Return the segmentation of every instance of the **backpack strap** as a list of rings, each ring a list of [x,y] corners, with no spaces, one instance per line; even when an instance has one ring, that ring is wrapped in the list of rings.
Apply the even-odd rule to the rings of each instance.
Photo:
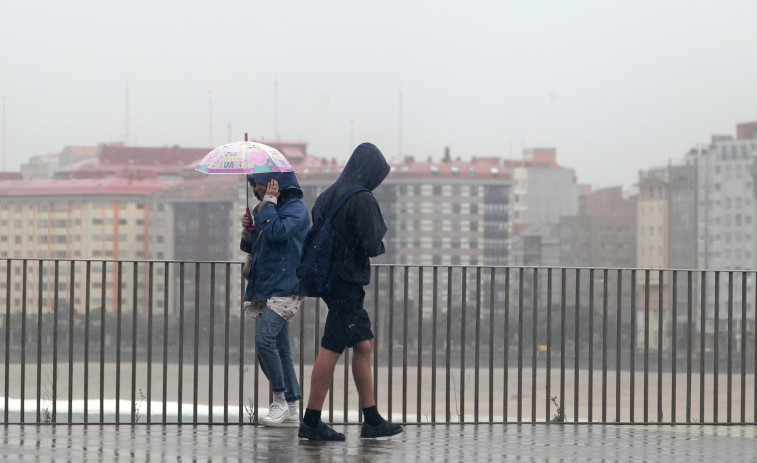
[[[322,224],[326,222],[327,220],[331,220],[336,213],[353,194],[363,191],[371,191],[361,186],[356,186],[349,189],[342,194],[337,200],[329,212],[327,216],[322,216],[320,223]]]

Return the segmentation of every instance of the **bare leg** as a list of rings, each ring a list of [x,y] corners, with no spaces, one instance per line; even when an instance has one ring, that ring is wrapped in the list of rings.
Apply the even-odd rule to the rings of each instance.
[[[322,410],[324,401],[331,384],[336,364],[341,355],[337,353],[324,348],[321,348],[312,370],[311,379],[311,385],[307,408],[313,410]]]
[[[372,340],[367,340],[359,343],[353,347],[352,370],[354,379],[359,396],[361,408],[367,408],[375,405],[375,400],[372,381],[371,360]]]

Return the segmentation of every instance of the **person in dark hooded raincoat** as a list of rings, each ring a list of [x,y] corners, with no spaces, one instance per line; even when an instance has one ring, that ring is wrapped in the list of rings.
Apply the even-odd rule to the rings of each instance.
[[[371,356],[373,335],[369,316],[363,305],[365,293],[363,287],[370,283],[370,258],[383,254],[385,250],[382,240],[387,230],[378,204],[371,192],[389,175],[390,167],[379,149],[370,143],[362,143],[354,151],[339,178],[317,198],[312,210],[313,222],[317,223],[322,216],[329,213],[332,206],[344,192],[356,186],[361,186],[371,191],[363,191],[353,194],[336,213],[331,222],[335,237],[333,251],[335,258],[343,261],[344,265],[331,286],[330,293],[321,296],[329,309],[321,342],[321,348],[312,371],[310,395],[298,436],[312,440],[344,440],[345,436],[324,424],[320,417],[325,398],[331,383],[336,363],[346,348],[353,348],[352,371],[364,416],[361,437],[368,438],[394,435],[401,432],[402,428],[383,419],[377,410],[372,383]]]
[[[263,371],[271,384],[274,400],[270,406],[268,415],[261,419],[261,424],[269,426],[299,426],[299,420],[296,402],[303,399],[294,368],[289,340],[288,325],[296,314],[303,300],[299,293],[296,268],[299,264],[303,241],[310,224],[307,208],[302,199],[303,194],[293,172],[250,174],[248,180],[252,186],[256,197],[262,201],[253,210],[255,226],[248,230],[253,223],[253,217],[246,213],[242,218],[243,233],[240,248],[251,255],[249,281],[246,289],[244,309],[259,321],[256,331],[256,353]]]

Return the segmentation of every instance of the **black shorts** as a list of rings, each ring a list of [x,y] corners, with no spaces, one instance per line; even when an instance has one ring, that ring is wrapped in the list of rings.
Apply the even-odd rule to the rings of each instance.
[[[338,286],[332,294],[323,296],[324,301],[328,307],[328,312],[321,341],[321,347],[341,355],[346,348],[350,348],[363,341],[373,339],[374,335],[371,330],[371,323],[368,313],[363,307],[363,303],[365,295],[362,285],[345,283]]]

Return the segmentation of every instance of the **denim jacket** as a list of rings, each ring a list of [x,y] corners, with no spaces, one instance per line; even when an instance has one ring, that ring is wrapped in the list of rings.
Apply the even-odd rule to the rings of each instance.
[[[240,245],[241,250],[252,254],[250,275],[245,294],[245,300],[250,301],[254,298],[262,300],[274,297],[293,296],[299,293],[297,276],[295,272],[300,260],[303,241],[310,226],[310,219],[306,204],[298,197],[292,196],[285,203],[262,208],[254,214],[254,221],[257,226],[249,237],[243,235]]]

